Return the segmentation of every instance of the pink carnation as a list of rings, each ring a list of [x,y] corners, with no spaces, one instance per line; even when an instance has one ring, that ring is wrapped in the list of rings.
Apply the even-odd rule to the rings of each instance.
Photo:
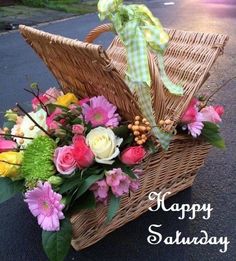
[[[119,114],[116,113],[117,107],[108,102],[106,98],[103,96],[97,96],[99,97],[94,97],[90,99],[90,104],[84,103],[83,102],[82,108],[83,114],[87,123],[91,123],[93,127],[101,126],[114,127],[118,126],[119,124],[120,118]]]
[[[60,220],[65,218],[62,210],[64,207],[64,205],[60,203],[62,196],[52,190],[50,183],[46,182],[43,184],[39,182],[37,187],[32,190],[25,193],[25,200],[28,204],[29,209],[34,216],[37,217],[38,223],[42,228],[43,230],[50,231],[60,231]]]
[[[91,191],[93,191],[95,197],[98,202],[103,202],[101,203],[107,204],[108,195],[109,187],[106,182],[107,181],[103,179],[101,180],[100,180],[93,184],[90,188]]]

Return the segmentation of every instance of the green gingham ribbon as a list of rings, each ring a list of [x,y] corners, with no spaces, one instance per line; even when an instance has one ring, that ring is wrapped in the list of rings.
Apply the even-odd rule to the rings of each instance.
[[[123,5],[123,0],[99,0],[98,5],[99,16],[101,20],[108,18],[112,21],[114,28],[119,35],[126,48],[127,56],[128,69],[126,73],[129,87],[132,92],[136,92],[138,99],[139,105],[145,117],[148,119],[152,126],[156,125],[153,108],[152,107],[152,99],[150,87],[151,83],[151,79],[148,62],[148,47],[154,50],[157,54],[161,80],[170,93],[177,95],[183,95],[183,88],[171,82],[165,72],[164,68],[163,53],[167,46],[169,38],[168,34],[164,30],[158,19],[154,17],[148,8],[143,5],[129,5],[127,6]],[[167,149],[169,145],[172,135],[161,131],[158,127],[154,127],[152,131],[159,140],[163,148]]]

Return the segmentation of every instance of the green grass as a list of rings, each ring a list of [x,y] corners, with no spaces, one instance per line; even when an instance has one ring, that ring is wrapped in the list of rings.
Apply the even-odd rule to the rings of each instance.
[[[92,0],[83,2],[80,0],[24,0],[21,2],[25,5],[35,7],[42,7],[55,10],[66,12],[68,13],[83,14],[89,13],[98,11],[97,10],[97,0]]]

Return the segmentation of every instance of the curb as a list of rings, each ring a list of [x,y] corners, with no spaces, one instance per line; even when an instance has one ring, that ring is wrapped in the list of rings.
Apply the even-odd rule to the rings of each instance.
[[[46,25],[58,23],[74,19],[85,16],[87,16],[92,15],[97,13],[87,13],[89,14],[79,15],[74,15],[70,17],[66,18],[59,19],[46,22],[39,23],[34,25],[30,25],[30,26],[35,28],[38,27]],[[20,30],[18,29],[13,29],[15,30],[11,30],[4,32],[0,32],[0,38],[3,35],[14,33],[18,32]]]

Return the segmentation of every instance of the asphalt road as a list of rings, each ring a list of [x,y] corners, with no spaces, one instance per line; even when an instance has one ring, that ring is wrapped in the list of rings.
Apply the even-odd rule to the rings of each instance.
[[[223,151],[212,149],[204,167],[200,171],[193,187],[180,193],[167,201],[168,205],[175,203],[210,203],[214,209],[210,220],[203,220],[199,215],[195,220],[183,221],[178,220],[177,214],[173,213],[160,211],[151,213],[149,212],[134,221],[112,233],[92,247],[78,253],[72,250],[66,260],[106,261],[110,260],[117,261],[135,260],[186,261],[211,261],[231,261],[236,260],[236,164],[235,156],[236,152],[236,120],[235,116],[236,108],[236,89],[234,81],[216,95],[215,102],[224,105],[226,109],[222,130],[227,146],[227,150]],[[147,1],[152,10],[161,20],[165,27],[176,28],[186,30],[223,33],[230,35],[230,40],[225,50],[224,56],[220,57],[207,84],[215,86],[236,75],[236,8],[235,1],[211,0],[178,0],[174,6],[165,6],[159,1]],[[26,104],[30,97],[22,90],[31,81],[38,82],[41,87],[45,89],[56,84],[56,82],[45,66],[25,43],[17,31],[12,33],[0,35],[0,110],[2,111],[14,105],[16,101]],[[41,234],[40,229],[22,201],[21,196],[10,200],[0,206],[0,261],[42,261],[47,260],[41,247]],[[152,246],[147,243],[148,229],[149,224],[162,224],[160,231],[163,237],[174,236],[177,230],[190,237],[199,236],[201,230],[206,230],[210,236],[227,236],[231,242],[225,255],[219,252],[219,246],[201,245],[182,246],[178,245],[168,246],[164,244]],[[61,22],[39,26],[43,30],[82,40],[88,31],[100,23],[95,13]],[[97,41],[101,44],[107,46],[113,35],[108,34]]]

